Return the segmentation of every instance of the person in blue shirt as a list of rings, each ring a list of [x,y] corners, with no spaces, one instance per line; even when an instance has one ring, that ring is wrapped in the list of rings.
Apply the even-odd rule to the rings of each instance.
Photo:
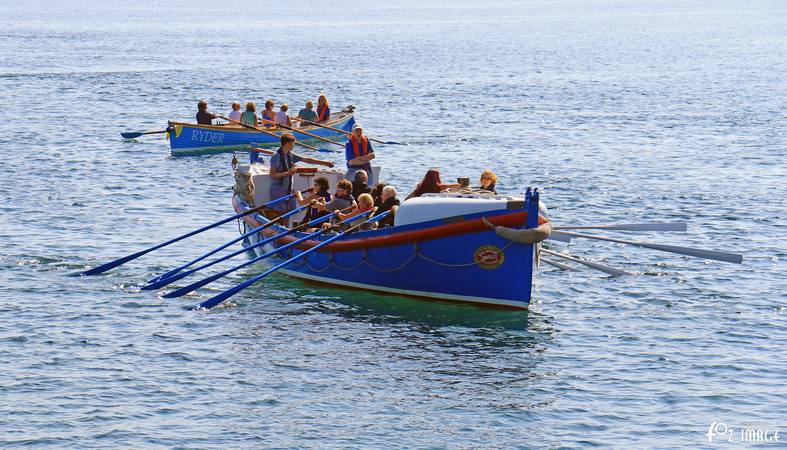
[[[333,167],[333,163],[329,161],[325,161],[307,157],[304,157],[292,152],[296,139],[291,133],[286,133],[281,135],[280,140],[280,146],[270,158],[270,169],[271,183],[270,194],[272,200],[282,197],[291,193],[292,187],[292,177],[296,172],[295,164],[301,161],[307,163],[322,165],[329,167]],[[273,209],[281,212],[285,212],[291,210],[295,207],[293,198],[289,201],[273,206]],[[286,221],[283,225],[287,225]]]
[[[376,157],[370,141],[364,136],[362,126],[356,122],[353,127],[353,132],[345,146],[345,154],[347,162],[347,178],[353,181],[356,171],[365,170],[369,177],[367,183],[374,186],[375,182],[370,161]]]

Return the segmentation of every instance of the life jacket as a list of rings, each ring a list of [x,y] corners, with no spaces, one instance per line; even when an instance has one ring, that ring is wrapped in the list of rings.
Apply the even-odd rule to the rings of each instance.
[[[330,108],[327,106],[322,106],[318,105],[317,107],[318,121],[319,122],[327,121],[329,119],[330,115]]]
[[[368,140],[364,135],[360,144],[361,144],[359,147],[359,142],[353,134],[349,140],[352,145],[355,157],[364,156],[369,154],[368,145]]]

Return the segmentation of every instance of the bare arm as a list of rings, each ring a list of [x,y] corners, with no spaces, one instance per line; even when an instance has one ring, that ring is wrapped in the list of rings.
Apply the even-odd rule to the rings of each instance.
[[[301,160],[303,162],[312,164],[323,165],[329,167],[333,167],[335,163],[328,161],[320,160],[308,157],[302,157]]]
[[[375,159],[375,153],[371,153],[366,155],[356,157],[348,162],[352,165],[361,165]]]
[[[293,175],[296,171],[296,168],[294,167],[287,171],[283,172],[278,172],[277,169],[272,167],[270,170],[270,176],[277,179]]]

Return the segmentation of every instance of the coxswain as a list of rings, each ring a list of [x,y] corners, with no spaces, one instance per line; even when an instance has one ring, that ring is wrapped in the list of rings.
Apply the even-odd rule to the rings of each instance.
[[[326,96],[322,94],[318,97],[317,114],[318,117],[317,122],[324,122],[329,120],[331,112],[330,111],[329,103]]]
[[[359,170],[365,170],[369,178],[366,184],[375,184],[374,177],[371,167],[370,161],[375,158],[374,151],[370,141],[364,136],[362,126],[357,123],[353,125],[352,133],[345,146],[345,154],[348,168],[347,179],[354,179],[355,173]]]

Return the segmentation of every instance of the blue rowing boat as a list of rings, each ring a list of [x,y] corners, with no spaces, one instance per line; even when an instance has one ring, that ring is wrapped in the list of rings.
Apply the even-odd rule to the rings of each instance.
[[[279,138],[235,124],[213,125],[201,125],[189,123],[170,121],[167,133],[173,156],[188,156],[219,153],[245,149],[252,143],[262,147],[279,145]],[[331,115],[330,119],[321,124],[350,132],[355,122],[352,108],[348,108],[343,111]],[[346,134],[318,126],[307,126],[302,128],[306,132],[326,138],[340,139],[344,141]],[[279,135],[283,133],[292,132],[299,141],[308,143],[313,142],[322,145],[320,140],[308,135],[277,127],[272,127],[265,130]]]
[[[350,233],[278,271],[285,275],[322,284],[430,299],[475,303],[504,307],[526,309],[530,303],[535,251],[535,243],[521,243],[502,238],[483,224],[482,217],[486,217],[495,224],[515,228],[535,228],[549,221],[539,214],[538,193],[527,192],[525,199],[496,195],[430,194],[404,202],[397,210],[393,227]],[[263,246],[252,246],[268,237],[284,232],[287,228],[276,225],[252,235],[244,241],[244,246],[251,247],[258,256],[307,236],[309,232],[295,232]],[[332,237],[322,235],[281,251],[271,265],[290,259]],[[245,233],[270,221],[261,214],[251,214],[243,217]],[[239,192],[233,198],[234,210],[241,212],[252,208]]]

